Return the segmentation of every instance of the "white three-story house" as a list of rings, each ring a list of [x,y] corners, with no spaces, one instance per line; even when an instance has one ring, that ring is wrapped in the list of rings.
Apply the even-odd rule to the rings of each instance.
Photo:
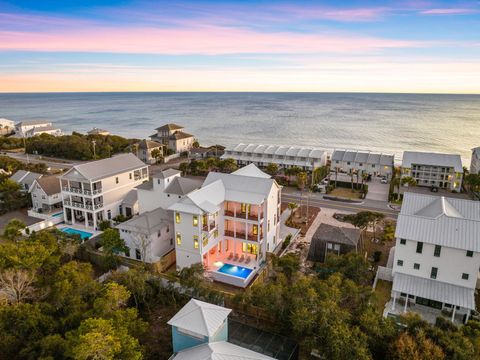
[[[463,322],[469,319],[471,311],[475,309],[474,295],[480,264],[480,202],[412,193],[406,192],[404,198],[396,229],[396,242],[392,272],[393,277],[392,300],[387,306],[385,315],[396,314],[411,310],[426,314],[435,314],[430,319],[433,323],[441,311],[448,314],[452,321]]]
[[[280,205],[281,187],[268,175],[259,170],[255,165],[251,164],[231,174],[213,172],[209,173],[201,188],[190,193],[168,208],[174,212],[176,264],[178,270],[200,262],[212,274],[214,279],[242,287],[246,286],[265,261],[267,252],[273,252],[280,244]]]
[[[148,180],[148,166],[138,159],[135,155],[130,153],[119,155],[109,158],[77,165],[70,169],[60,178],[62,189],[64,219],[67,224],[78,225],[93,229],[97,229],[99,223],[104,220],[110,220],[118,215],[123,213],[122,208],[122,203],[128,193],[137,186]]]

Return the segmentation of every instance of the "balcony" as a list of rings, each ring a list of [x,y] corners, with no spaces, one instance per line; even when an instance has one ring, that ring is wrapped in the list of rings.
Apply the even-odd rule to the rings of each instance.
[[[253,212],[247,213],[243,213],[239,211],[235,214],[234,211],[229,210],[225,209],[224,212],[225,216],[234,217],[240,219],[246,219],[255,221],[259,221],[263,220],[263,213],[260,213],[260,218],[258,214],[259,213],[251,213]]]
[[[101,193],[102,191],[102,189],[91,190],[87,189],[83,189],[75,187],[69,187],[65,186],[61,189],[63,189],[63,191],[72,193],[77,194],[87,195],[91,196],[92,195],[97,195]]]
[[[96,204],[84,204],[80,202],[67,200],[64,200],[64,206],[68,206],[81,209],[91,210],[95,210],[99,209],[103,207],[103,205],[102,203]]]
[[[235,235],[234,231],[229,230],[225,230],[225,236],[231,237],[236,239],[253,241],[257,242],[258,240],[258,235],[252,234],[254,233],[249,233],[247,234],[244,232],[237,231]],[[260,236],[260,241],[264,240],[263,239],[263,237],[261,234]]]
[[[203,231],[211,231],[215,229],[216,227],[216,225],[214,221],[212,221],[208,227],[208,224],[205,224],[202,229],[203,229]],[[210,230],[209,229],[210,226]]]

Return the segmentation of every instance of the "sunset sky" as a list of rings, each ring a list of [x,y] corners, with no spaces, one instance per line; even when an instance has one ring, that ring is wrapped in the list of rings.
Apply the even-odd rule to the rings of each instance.
[[[257,1],[103,1],[81,0],[57,1],[0,1],[0,92],[87,91],[332,91],[467,93],[480,93],[480,1]]]

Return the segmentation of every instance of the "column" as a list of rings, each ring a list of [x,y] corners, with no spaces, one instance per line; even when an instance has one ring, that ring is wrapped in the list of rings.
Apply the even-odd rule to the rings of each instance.
[[[454,322],[455,315],[456,311],[456,307],[457,306],[453,305],[453,308],[451,321]]]
[[[92,213],[93,219],[93,226],[96,231],[97,226],[97,222],[96,213],[94,212]]]
[[[84,219],[85,227],[88,228],[88,215],[87,211],[84,211]]]
[[[405,313],[407,311],[408,301],[408,294],[406,294],[406,296],[404,308],[403,312]]]
[[[75,225],[75,211],[72,207],[71,210],[70,208],[71,212],[72,225]]]
[[[471,310],[467,310],[467,312],[465,322],[466,324],[468,322],[471,312]]]
[[[396,292],[393,292],[393,300],[391,310],[394,311],[395,311],[396,299]]]

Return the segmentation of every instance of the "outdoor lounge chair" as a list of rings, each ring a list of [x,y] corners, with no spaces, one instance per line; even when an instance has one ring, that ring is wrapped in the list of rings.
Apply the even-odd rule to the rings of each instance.
[[[245,257],[246,256],[242,255],[239,261],[241,264],[245,259]]]
[[[234,259],[233,258],[233,254],[231,251],[227,259],[230,260]]]
[[[235,254],[234,259],[232,260],[237,261],[239,257],[239,255],[238,254]]]
[[[249,255],[246,259],[245,264],[249,264],[251,260],[251,258]]]

